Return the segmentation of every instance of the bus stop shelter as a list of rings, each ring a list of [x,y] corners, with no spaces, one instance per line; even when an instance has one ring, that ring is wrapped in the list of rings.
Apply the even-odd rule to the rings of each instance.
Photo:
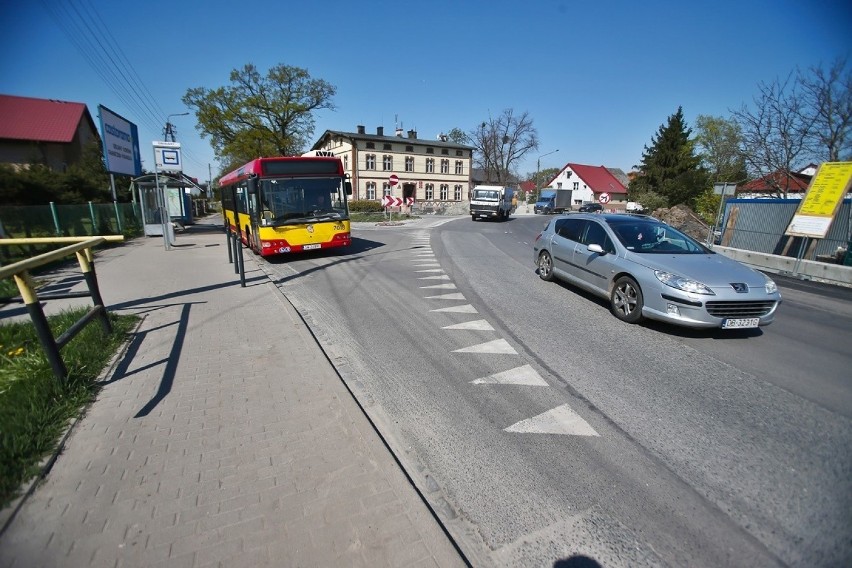
[[[160,174],[146,174],[132,180],[132,191],[136,195],[141,211],[145,236],[163,236],[164,217],[168,215],[168,221],[182,225],[194,223],[191,202],[191,198],[204,194],[202,189],[193,180],[184,174]]]

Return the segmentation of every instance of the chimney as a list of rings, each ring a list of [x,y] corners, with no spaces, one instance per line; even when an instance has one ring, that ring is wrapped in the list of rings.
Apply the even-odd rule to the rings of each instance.
[[[383,126],[378,126],[376,130],[376,135],[379,136],[384,136],[383,130]]]
[[[357,125],[357,133],[362,135],[365,134],[365,126],[363,125]]]
[[[412,139],[416,139],[417,138],[417,134],[416,130],[412,130],[414,129],[408,131],[408,138]]]
[[[397,126],[395,133],[397,137],[402,137],[403,135],[403,129],[398,127]]]

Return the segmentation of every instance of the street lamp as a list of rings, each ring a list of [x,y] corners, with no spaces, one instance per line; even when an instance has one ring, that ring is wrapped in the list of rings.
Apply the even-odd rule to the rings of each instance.
[[[537,161],[536,182],[536,189],[538,190],[540,170],[540,159],[547,156],[557,152],[560,150],[558,149],[555,150],[550,152],[542,155],[538,157]]]
[[[183,113],[169,114],[167,117],[167,121],[164,130],[164,135],[165,141],[175,142],[174,125],[170,121],[171,117],[181,116],[185,116],[190,114],[188,111]]]

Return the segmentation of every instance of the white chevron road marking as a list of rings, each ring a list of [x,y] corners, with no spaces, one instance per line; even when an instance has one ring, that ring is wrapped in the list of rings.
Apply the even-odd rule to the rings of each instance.
[[[469,314],[478,313],[476,309],[470,304],[460,305],[449,307],[430,310],[430,312],[439,312],[462,313],[467,313]]]
[[[459,293],[451,293],[447,294],[432,296],[425,297],[425,299],[429,299],[452,300],[465,300],[463,294]]]
[[[440,284],[424,286],[420,286],[420,289],[456,289],[456,285],[452,283],[447,283],[443,284]]]
[[[476,320],[442,327],[442,329],[457,330],[467,330],[490,331],[494,331],[494,328],[484,319],[482,320]]]
[[[516,350],[504,339],[498,339],[492,341],[451,351],[454,353],[467,353],[490,354],[517,354]]]
[[[437,276],[432,276],[418,277],[419,280],[450,280],[450,277],[447,275],[439,275]]]
[[[516,368],[471,381],[472,384],[496,384],[511,385],[534,386],[549,386],[531,366],[527,364]]]
[[[566,404],[531,418],[520,421],[503,430],[507,432],[537,434],[552,434],[582,436],[600,436],[591,426]]]

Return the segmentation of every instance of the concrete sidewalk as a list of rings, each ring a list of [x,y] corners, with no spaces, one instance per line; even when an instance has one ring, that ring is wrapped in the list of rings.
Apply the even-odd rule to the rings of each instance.
[[[0,539],[0,566],[170,566],[465,566],[463,559],[362,412],[294,308],[258,268],[253,254],[245,253],[247,286],[242,288],[228,257],[220,219],[211,217],[178,236],[176,246],[166,252],[162,238],[143,238],[95,254],[95,264],[103,298],[111,312],[138,314],[144,318],[127,349],[107,375],[101,395],[70,432],[60,456],[42,484],[22,504]],[[76,290],[85,289],[77,270],[58,274],[55,286]],[[48,302],[47,313],[86,301]]]

